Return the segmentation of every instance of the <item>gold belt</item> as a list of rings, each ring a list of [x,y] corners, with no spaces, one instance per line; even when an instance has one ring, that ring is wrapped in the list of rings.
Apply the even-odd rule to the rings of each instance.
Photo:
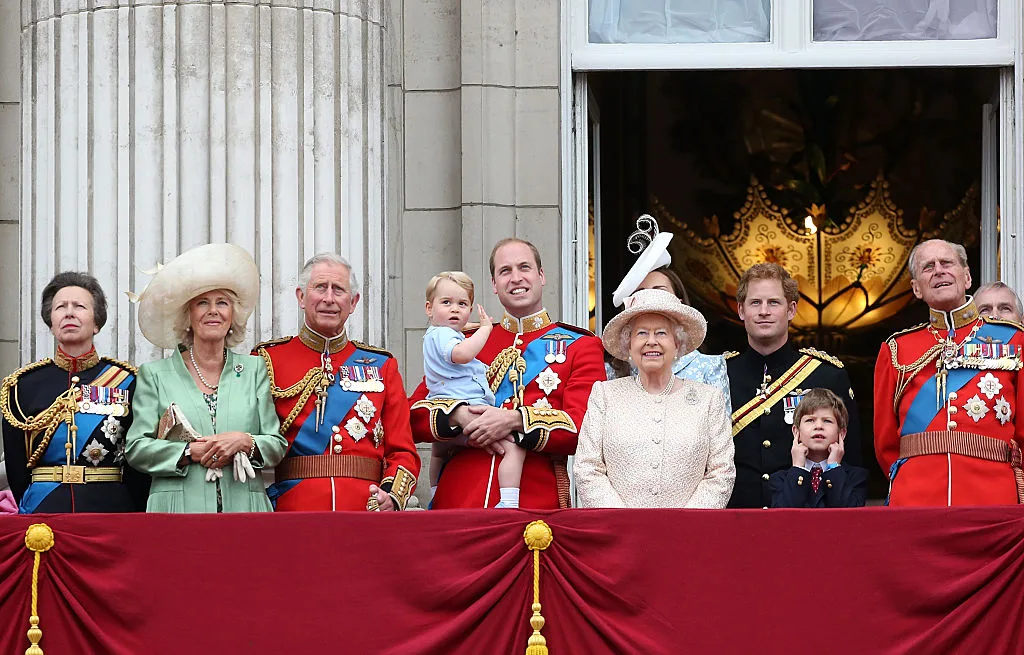
[[[31,469],[31,482],[54,482],[72,484],[83,484],[91,482],[122,482],[122,469],[118,467],[53,466],[42,466]]]
[[[383,468],[382,461],[375,458],[353,455],[318,455],[314,456],[295,456],[286,458],[277,466],[275,474],[277,482],[288,480],[314,478],[345,477],[361,479],[377,483],[381,480]]]

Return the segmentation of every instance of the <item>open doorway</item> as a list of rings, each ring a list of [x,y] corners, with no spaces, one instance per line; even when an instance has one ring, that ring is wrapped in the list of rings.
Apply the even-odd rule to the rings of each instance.
[[[610,295],[634,259],[625,246],[640,214],[653,213],[664,231],[673,231],[673,266],[687,284],[693,302],[709,319],[708,339],[701,350],[710,353],[745,349],[746,340],[729,286],[752,255],[746,227],[757,221],[778,224],[763,233],[761,260],[776,258],[801,281],[801,307],[793,337],[799,344],[818,346],[841,358],[848,367],[861,414],[863,459],[872,469],[872,498],[884,497],[887,483],[872,453],[872,375],[878,348],[887,335],[927,319],[927,309],[911,295],[904,260],[910,245],[923,238],[938,236],[965,244],[976,283],[987,281],[984,271],[997,271],[998,229],[994,199],[998,194],[998,141],[990,123],[1000,83],[999,69],[990,68],[684,71],[588,73],[588,104],[601,121],[590,120],[589,175],[597,259],[593,316],[597,326],[615,313]],[[891,247],[866,253],[847,247],[845,255],[822,246],[823,235],[839,236],[856,224],[862,229],[890,230]],[[860,219],[874,210],[875,229]],[[740,246],[748,248],[742,256],[731,256]],[[805,252],[797,242],[812,244]]]

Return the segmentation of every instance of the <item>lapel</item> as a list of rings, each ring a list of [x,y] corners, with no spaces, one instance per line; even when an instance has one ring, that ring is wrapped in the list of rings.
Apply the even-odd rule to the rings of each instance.
[[[234,401],[233,392],[238,385],[229,381],[235,374],[234,367],[238,356],[229,349],[226,354],[225,363],[218,384],[217,423],[217,431],[222,432],[232,429],[233,424],[232,405]]]
[[[195,429],[199,431],[203,436],[211,436],[215,433],[206,403],[199,389],[185,365],[182,352],[178,351],[172,355],[174,369],[179,381],[179,392],[169,401],[178,403],[189,419]],[[222,399],[218,393],[218,409]]]

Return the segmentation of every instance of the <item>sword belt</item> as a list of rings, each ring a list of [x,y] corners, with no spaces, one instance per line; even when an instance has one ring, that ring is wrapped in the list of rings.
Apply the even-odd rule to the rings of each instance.
[[[929,431],[903,436],[900,440],[900,459],[909,458],[925,455],[944,454],[952,454],[998,462],[1009,463],[1014,473],[1019,503],[1024,503],[1024,469],[1021,450],[1015,441],[1006,442],[1000,439],[959,431]]]

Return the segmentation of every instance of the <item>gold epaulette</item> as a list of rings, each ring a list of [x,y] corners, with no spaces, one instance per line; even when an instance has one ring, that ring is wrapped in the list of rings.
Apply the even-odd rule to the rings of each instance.
[[[384,355],[390,358],[394,358],[393,354],[386,350],[382,348],[371,346],[359,341],[352,340],[351,342],[358,348],[379,354]]]
[[[889,341],[899,336],[920,330],[928,327],[929,323],[927,321],[922,323],[918,324],[900,331],[894,333],[887,338],[886,341]]]
[[[1020,330],[1024,331],[1024,325],[1018,322],[1006,319],[999,318],[987,316],[983,316],[983,318],[986,323],[990,323],[1010,326]]]
[[[127,362],[109,357],[105,356],[101,356],[101,360],[116,365],[129,372],[137,376],[138,372],[137,367]]]
[[[596,336],[594,333],[587,329],[567,323],[556,321],[555,324],[566,329],[578,332],[583,336]]]
[[[812,347],[799,349],[801,353],[811,356],[833,365],[839,368],[844,368],[844,365],[840,359],[830,354]]]
[[[6,420],[13,425],[18,425],[28,418],[23,415],[20,421],[13,415],[10,405],[10,390],[17,385],[19,378],[23,375],[27,373],[50,364],[54,361],[50,358],[44,358],[44,359],[31,363],[21,368],[16,370],[4,378],[0,390],[0,411]]]
[[[258,343],[253,347],[253,352],[254,352],[262,348],[278,345],[289,342],[293,337],[291,336],[286,336],[276,339],[269,340]]]
[[[728,360],[739,355],[741,353],[738,351],[725,351],[722,355],[722,357],[726,360]]]

